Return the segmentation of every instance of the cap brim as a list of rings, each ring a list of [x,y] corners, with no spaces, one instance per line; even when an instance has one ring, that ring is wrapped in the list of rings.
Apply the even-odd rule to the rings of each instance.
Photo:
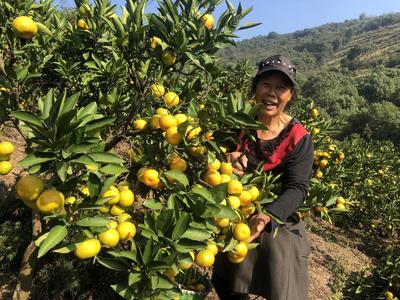
[[[274,66],[275,67],[268,67],[264,68],[257,73],[256,76],[257,77],[262,74],[267,73],[273,71],[279,71],[286,75],[286,76],[289,80],[289,81],[293,83],[293,85],[297,85],[297,82],[291,78],[290,74],[285,69]]]

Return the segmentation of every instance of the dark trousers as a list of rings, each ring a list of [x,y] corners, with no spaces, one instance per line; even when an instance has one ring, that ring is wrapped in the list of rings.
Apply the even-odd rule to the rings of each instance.
[[[228,259],[226,253],[221,253],[217,255],[214,266],[212,282],[221,300],[228,299],[246,299],[248,293],[262,296],[270,300],[304,300],[308,299],[308,258],[310,253],[310,249],[303,222],[288,222],[280,228],[276,237],[274,239],[272,233],[264,232],[260,235],[258,247],[249,251],[244,261],[240,264],[232,264]]]

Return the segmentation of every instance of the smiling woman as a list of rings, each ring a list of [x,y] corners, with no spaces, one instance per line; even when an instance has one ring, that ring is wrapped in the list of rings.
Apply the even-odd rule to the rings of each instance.
[[[297,120],[286,114],[285,109],[287,105],[295,97],[296,69],[285,56],[278,55],[266,59],[259,64],[259,69],[253,81],[252,90],[256,102],[262,105],[257,119],[264,123],[268,130],[258,130],[252,133],[252,138],[241,133],[241,142],[237,147],[237,151],[227,154],[233,164],[235,174],[241,176],[246,172],[252,172],[262,162],[264,171],[278,174],[282,173],[282,190],[277,199],[263,207],[263,212],[254,214],[249,220],[250,232],[250,237],[247,242],[255,241],[259,243],[258,247],[249,251],[245,259],[239,264],[225,254],[217,255],[213,275],[213,283],[221,300],[228,299],[248,299],[248,293],[264,296],[269,300],[292,299],[304,300],[308,298],[308,257],[310,250],[303,222],[296,216],[296,211],[302,204],[307,193],[313,164],[313,146],[310,134],[306,130]],[[282,220],[284,224],[279,226],[272,216]],[[276,237],[274,237],[274,229],[279,229]]]

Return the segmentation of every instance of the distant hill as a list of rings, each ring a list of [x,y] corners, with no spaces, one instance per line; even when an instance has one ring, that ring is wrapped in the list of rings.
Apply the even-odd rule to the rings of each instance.
[[[388,67],[394,67],[400,65],[400,13],[393,13],[375,17],[367,17],[361,14],[359,19],[346,21],[341,23],[330,23],[317,27],[298,31],[288,34],[279,34],[274,32],[239,42],[237,47],[232,46],[223,50],[219,53],[224,63],[247,59],[254,63],[267,56],[278,53],[283,53],[290,57],[302,72],[307,73],[312,70],[324,68],[333,68],[343,71],[356,71],[361,74],[372,67],[382,64]]]

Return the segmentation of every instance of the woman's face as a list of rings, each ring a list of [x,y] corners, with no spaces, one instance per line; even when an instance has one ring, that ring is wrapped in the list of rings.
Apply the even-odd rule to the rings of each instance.
[[[279,115],[283,111],[287,104],[291,100],[293,93],[293,88],[288,83],[286,78],[284,74],[279,72],[275,72],[262,77],[258,80],[255,91],[255,97],[256,103],[262,103],[261,114],[265,116],[273,117]]]

